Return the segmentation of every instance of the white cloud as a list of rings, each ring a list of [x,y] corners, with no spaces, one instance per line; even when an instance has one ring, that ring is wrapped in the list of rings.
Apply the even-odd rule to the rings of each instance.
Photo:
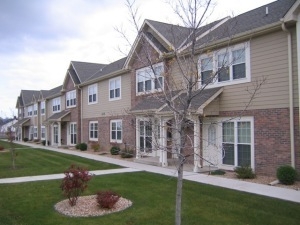
[[[0,25],[1,29],[0,40],[0,116],[10,116],[11,110],[15,108],[16,101],[21,89],[50,89],[62,84],[67,69],[71,60],[104,63],[109,63],[124,56],[116,48],[126,44],[114,28],[124,26],[128,32],[133,42],[134,38],[132,24],[129,23],[130,17],[124,0],[54,0],[50,1],[46,0],[16,1],[0,0]],[[145,18],[172,23],[179,23],[178,17],[174,15],[172,9],[162,0],[136,0],[141,18],[141,24]],[[228,15],[234,10],[235,14],[247,11],[261,5],[271,2],[273,0],[249,1],[243,4],[236,0],[220,0],[212,18],[218,19]]]

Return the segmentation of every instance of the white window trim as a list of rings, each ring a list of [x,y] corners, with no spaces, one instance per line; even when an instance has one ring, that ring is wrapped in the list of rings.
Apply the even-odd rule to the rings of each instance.
[[[216,51],[209,54],[204,54],[200,55],[198,63],[198,72],[201,76],[201,59],[212,57],[213,59],[213,74],[214,72],[215,74],[218,69],[218,63],[217,59],[218,55],[222,54],[223,53],[230,52],[229,57],[230,75],[230,79],[226,81],[218,82],[218,75],[215,76],[214,81],[206,86],[206,88],[211,88],[220,87],[244,83],[251,82],[251,72],[250,51],[250,42],[246,42],[240,44],[234,45],[227,48],[224,48]],[[232,72],[232,51],[237,50],[242,48],[246,49],[245,50],[245,58],[246,72],[246,76],[245,78],[233,79]],[[203,87],[202,86],[201,77],[199,80],[199,88]]]
[[[31,105],[27,107],[27,117],[32,117],[33,113],[33,106]]]
[[[45,105],[45,101],[42,101],[40,106],[41,110],[41,115],[45,115],[45,109],[46,111],[45,107],[46,103]],[[43,111],[44,108],[44,113]]]
[[[76,90],[73,90],[66,93],[66,108],[72,108],[76,107],[77,101]],[[73,99],[74,101],[75,99],[75,104],[71,104]],[[70,104],[69,103],[69,107],[67,104],[68,100]]]
[[[97,83],[95,84],[89,85],[88,88],[87,93],[87,97],[88,105],[97,104],[98,102],[98,85]],[[89,99],[90,93],[90,89],[94,89],[94,87],[96,91],[95,95],[96,93],[96,101],[94,101],[90,102]]]
[[[38,112],[38,105],[36,102],[33,106],[33,116],[37,116]]]
[[[122,95],[122,85],[121,76],[118,77],[110,79],[108,83],[109,87],[109,91],[108,95],[109,97],[109,101],[111,101],[120,100]],[[118,79],[120,82],[120,96],[118,97],[111,98],[110,95],[110,91],[111,91],[110,87],[110,83],[113,82],[117,81]],[[113,90],[115,90],[114,88]]]
[[[60,97],[58,97],[53,99],[52,100],[52,112],[54,113],[61,112],[61,101]],[[59,110],[54,110],[53,107],[55,106],[59,106]]]
[[[34,140],[38,139],[38,130],[37,126],[34,126],[33,129],[33,139],[36,139]]]
[[[118,120],[111,120],[110,123],[110,142],[113,143],[122,143],[123,137],[123,127],[122,120],[120,119],[116,119]],[[116,139],[112,139],[112,123],[118,123],[116,122],[121,122],[121,140]],[[117,133],[116,136],[117,138]]]
[[[46,134],[46,127],[45,126],[41,126],[41,140],[45,140]],[[45,137],[43,137],[42,133],[43,135],[43,132]],[[44,133],[43,131],[44,129]]]
[[[98,121],[89,121],[89,140],[92,141],[98,141],[99,134],[99,130]],[[90,134],[91,130],[90,128],[91,124],[97,124],[97,135],[98,133],[97,138],[91,138]],[[95,131],[94,129],[93,131]]]
[[[151,68],[147,67],[146,67],[136,70],[136,84],[135,82],[136,90],[136,95],[142,95],[155,92],[161,92],[164,88],[164,77],[163,75],[157,76],[158,77],[162,77],[162,88],[155,89],[155,74],[151,73],[153,72]],[[147,70],[150,71],[151,81],[151,90],[145,91],[147,90],[145,90],[142,92],[138,92],[138,75],[139,73],[147,71]],[[162,61],[161,63],[159,63],[152,65],[154,69],[158,67],[162,66],[163,70],[162,69],[162,74],[164,73],[164,65]],[[143,88],[145,89],[145,87]]]
[[[234,139],[235,137],[234,145],[236,145],[238,136],[237,135],[237,122],[250,122],[251,132],[251,143],[250,141],[251,147],[251,167],[255,172],[255,164],[254,162],[255,158],[254,153],[255,155],[254,142],[254,118],[252,117],[241,117],[239,118],[234,119],[230,118],[220,118],[220,120],[221,126],[218,126],[219,131],[217,132],[221,135],[220,146],[222,146],[222,126],[223,128],[222,123],[225,122],[234,122]],[[237,158],[235,157],[234,161],[234,165],[230,165],[222,164],[221,162],[220,169],[223,169],[234,170],[234,169],[237,165]],[[235,156],[237,156],[237,149],[235,146]],[[222,157],[222,153],[221,156],[220,162],[224,161],[223,160]]]

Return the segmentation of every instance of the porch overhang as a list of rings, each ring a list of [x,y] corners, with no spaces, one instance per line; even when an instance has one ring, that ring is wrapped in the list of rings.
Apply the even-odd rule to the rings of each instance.
[[[28,126],[30,126],[30,121],[29,123],[30,119],[31,118],[24,118],[20,120],[13,125],[13,127]]]
[[[54,114],[47,119],[44,123],[48,123],[57,122],[69,122],[70,120],[70,115],[71,111],[64,110],[64,111],[57,113]]]

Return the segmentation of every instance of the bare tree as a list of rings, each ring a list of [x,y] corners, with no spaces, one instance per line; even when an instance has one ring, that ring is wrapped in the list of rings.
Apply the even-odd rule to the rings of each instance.
[[[7,132],[6,131],[7,138],[10,144],[11,161],[12,165],[12,169],[16,169],[16,159],[17,155],[15,150],[14,143],[13,143],[15,139],[15,132],[13,130],[13,126],[9,126],[11,127],[8,127]]]
[[[170,26],[168,33],[175,44],[169,47],[168,52],[158,55],[153,52],[153,46],[149,43],[156,40],[150,34],[141,30],[138,24],[138,9],[135,8],[134,1],[126,0],[126,4],[129,10],[132,21],[137,33],[136,43],[138,41],[142,47],[137,51],[131,52],[131,56],[143,66],[148,68],[148,72],[145,73],[145,78],[151,76],[155,84],[159,87],[157,92],[151,92],[145,100],[155,99],[158,105],[162,105],[171,114],[173,119],[166,124],[155,125],[158,126],[165,126],[165,129],[158,128],[152,129],[153,124],[149,122],[141,124],[146,127],[144,132],[151,132],[157,140],[151,139],[152,145],[152,150],[155,149],[171,153],[176,155],[177,180],[175,225],[181,225],[181,219],[182,192],[183,184],[183,167],[190,157],[194,157],[193,160],[197,161],[201,158],[206,161],[201,154],[199,145],[193,140],[196,138],[204,138],[192,129],[193,135],[190,134],[190,127],[196,124],[200,126],[202,122],[198,120],[191,121],[191,115],[197,115],[197,110],[193,104],[206,94],[205,89],[217,79],[221,79],[228,74],[229,67],[243,55],[243,52],[237,52],[236,56],[229,59],[227,56],[227,50],[218,58],[217,69],[212,70],[213,59],[209,57],[199,63],[199,55],[204,54],[209,55],[213,50],[217,51],[218,47],[214,48],[209,45],[217,38],[213,32],[213,25],[207,27],[205,25],[215,5],[209,0],[178,0],[175,2],[169,2],[170,6],[174,9],[174,13],[181,19],[183,26]],[[155,134],[159,129],[164,130],[168,129],[172,130],[173,137],[173,142],[168,145],[162,144],[158,139],[159,134]],[[265,78],[255,84],[252,88],[247,90],[249,93],[249,100],[245,105],[245,111],[258,93],[261,86],[265,81]],[[232,38],[231,31],[234,26],[234,19],[233,22],[223,30],[222,35],[226,35],[226,42],[227,48],[230,46]],[[129,46],[130,42],[123,29],[116,29],[126,41]],[[156,65],[158,62],[162,62],[166,65],[161,73],[158,73]],[[155,118],[155,112],[149,110],[144,112],[144,116]],[[175,67],[181,81],[175,80],[173,75]],[[160,79],[162,74],[165,79]],[[222,152],[224,152],[221,145],[220,147]],[[202,41],[199,37],[203,37]]]

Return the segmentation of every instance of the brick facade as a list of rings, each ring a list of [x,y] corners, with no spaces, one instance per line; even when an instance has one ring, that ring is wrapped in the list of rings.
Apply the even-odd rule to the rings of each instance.
[[[276,174],[276,170],[280,165],[291,164],[290,132],[289,109],[287,108],[281,108],[277,109],[263,109],[242,111],[220,112],[220,116],[232,117],[247,116],[254,116],[254,145],[255,171],[257,174],[274,175]],[[295,141],[297,163],[297,167],[299,171],[299,134],[298,137]],[[295,128],[299,126],[295,119]],[[300,131],[295,129],[295,134]],[[295,118],[297,115],[295,112]]]
[[[109,151],[111,147],[116,144],[110,141],[110,121],[113,120],[118,120],[118,119],[122,120],[122,143],[116,145],[119,145],[121,149],[125,149],[125,144],[131,149],[135,149],[135,120],[133,116],[127,115],[122,115],[124,116],[119,116],[101,117],[95,118],[83,119],[83,128],[82,132],[83,142],[91,144],[91,143],[95,141],[90,141],[89,138],[89,122],[92,121],[98,121],[98,142],[100,145],[100,149],[105,152]]]

